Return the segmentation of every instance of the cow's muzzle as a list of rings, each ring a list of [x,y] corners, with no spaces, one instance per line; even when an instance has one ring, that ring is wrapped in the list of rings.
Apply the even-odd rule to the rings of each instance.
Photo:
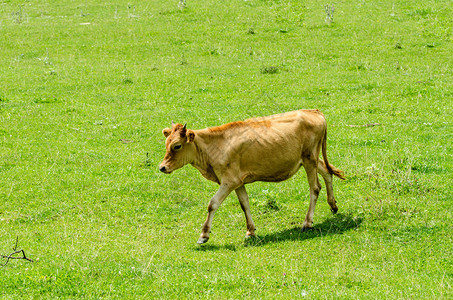
[[[160,171],[167,174],[171,173],[171,171],[164,165],[160,165],[159,168]]]

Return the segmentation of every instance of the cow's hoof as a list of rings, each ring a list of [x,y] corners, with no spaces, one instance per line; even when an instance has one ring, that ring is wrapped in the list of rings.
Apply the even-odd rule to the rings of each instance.
[[[338,208],[332,208],[331,210],[333,214],[336,214],[338,210]]]
[[[246,234],[245,239],[247,240],[251,240],[256,238],[256,237],[253,233],[253,235]]]
[[[201,245],[202,244],[206,243],[209,239],[209,238],[200,237],[197,242],[197,244]]]
[[[302,230],[300,231],[305,232],[312,230],[314,228],[312,227],[302,227]]]

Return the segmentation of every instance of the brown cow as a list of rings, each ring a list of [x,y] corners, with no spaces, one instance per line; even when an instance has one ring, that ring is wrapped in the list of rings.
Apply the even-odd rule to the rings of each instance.
[[[255,236],[255,226],[251,216],[248,196],[244,185],[256,181],[277,182],[286,180],[296,173],[301,166],[305,168],[310,188],[310,203],[307,215],[304,221],[302,230],[312,228],[314,210],[321,186],[318,180],[317,172],[323,177],[327,188],[327,200],[334,214],[338,210],[334,197],[332,183],[332,174],[344,180],[343,172],[337,169],[328,162],[326,152],[326,122],[322,113],[317,110],[300,110],[282,114],[230,123],[217,127],[195,130],[186,129],[186,125],[178,124],[172,124],[172,128],[167,128],[163,130],[166,140],[166,153],[163,161],[159,167],[161,172],[170,173],[189,163],[200,171],[205,178],[218,183],[220,187],[209,203],[207,218],[202,228],[202,233],[197,243],[202,244],[208,241],[214,215],[217,209],[228,195],[234,190],[236,193],[246,217],[247,227],[246,237]],[[321,148],[324,161],[319,158]]]

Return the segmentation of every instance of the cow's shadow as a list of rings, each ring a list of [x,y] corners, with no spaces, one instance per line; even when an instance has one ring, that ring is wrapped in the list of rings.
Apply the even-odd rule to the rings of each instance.
[[[338,213],[318,224],[315,223],[314,227],[311,229],[306,231],[302,231],[302,227],[295,227],[272,233],[265,235],[258,235],[254,238],[245,239],[245,246],[261,246],[272,243],[277,243],[287,241],[300,241],[334,235],[338,235],[351,230],[358,228],[364,219],[350,215],[352,214],[346,214]]]
[[[350,214],[346,214],[338,213],[318,224],[315,224],[313,228],[307,231],[302,232],[302,228],[300,226],[264,235],[258,235],[255,237],[245,239],[244,246],[249,247],[258,247],[273,243],[278,243],[288,241],[301,241],[333,235],[338,235],[357,228],[361,225],[363,218],[355,217]],[[197,248],[200,251],[214,251],[223,249],[224,250],[236,251],[237,245],[223,245],[207,244]]]

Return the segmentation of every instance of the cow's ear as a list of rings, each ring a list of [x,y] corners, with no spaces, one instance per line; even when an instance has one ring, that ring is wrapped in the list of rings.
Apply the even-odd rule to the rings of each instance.
[[[172,130],[168,128],[164,128],[162,132],[165,137],[168,137],[171,133]]]
[[[188,129],[186,133],[187,139],[187,143],[189,143],[193,142],[194,138],[195,140],[195,135],[194,131],[193,131],[189,129],[189,131]]]

